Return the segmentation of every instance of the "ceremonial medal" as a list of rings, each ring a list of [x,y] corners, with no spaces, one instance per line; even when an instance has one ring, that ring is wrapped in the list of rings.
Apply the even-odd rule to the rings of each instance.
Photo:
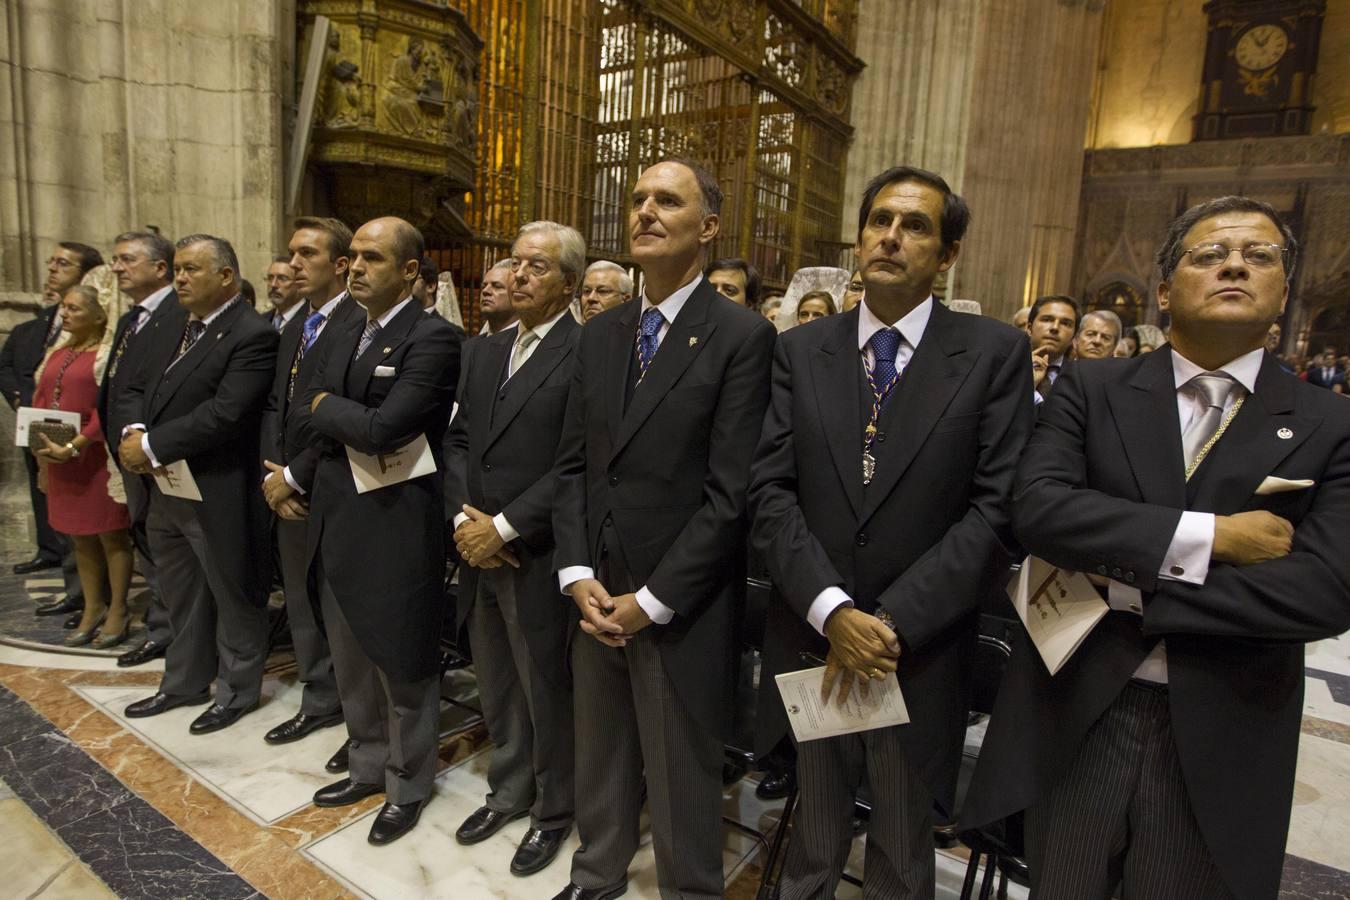
[[[868,451],[864,451],[862,459],[863,475],[863,485],[869,485],[875,473],[876,463],[875,457]]]

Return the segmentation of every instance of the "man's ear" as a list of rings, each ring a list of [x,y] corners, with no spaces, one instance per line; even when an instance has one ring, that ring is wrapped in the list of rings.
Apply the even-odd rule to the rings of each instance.
[[[1169,307],[1170,293],[1170,287],[1166,281],[1160,281],[1156,289],[1156,297],[1160,311],[1167,311]]]
[[[946,272],[953,266],[960,251],[961,245],[961,241],[956,241],[944,250],[944,259],[939,263],[938,272]]]
[[[716,214],[709,214],[703,218],[702,228],[699,240],[701,244],[706,245],[711,243],[716,237],[720,231],[720,217]]]

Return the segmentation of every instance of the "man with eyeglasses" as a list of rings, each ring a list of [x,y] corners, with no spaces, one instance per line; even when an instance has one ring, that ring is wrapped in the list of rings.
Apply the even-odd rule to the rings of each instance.
[[[582,283],[580,295],[583,325],[599,313],[616,306],[631,299],[633,291],[633,280],[621,266],[606,260],[600,260],[587,267]]]
[[[1170,343],[1144,356],[1068,368],[1046,404],[1015,478],[1013,523],[1017,538],[1032,555],[1093,578],[1110,609],[1054,677],[1023,637],[1013,652],[962,820],[973,827],[1024,808],[1033,895],[1045,900],[1111,897],[1123,878],[1123,896],[1273,898],[1279,893],[1301,725],[1305,643],[1333,637],[1350,628],[1350,563],[1342,544],[1350,525],[1350,422],[1340,401],[1285,372],[1263,347],[1271,325],[1284,310],[1299,254],[1293,233],[1271,206],[1246,197],[1223,197],[1192,207],[1174,221],[1155,259],[1162,273],[1156,299],[1172,320]]]

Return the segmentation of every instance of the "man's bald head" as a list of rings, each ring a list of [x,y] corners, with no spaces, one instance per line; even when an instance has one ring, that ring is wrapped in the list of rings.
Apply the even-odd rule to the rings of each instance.
[[[377,317],[410,294],[414,282],[418,277],[425,244],[421,232],[405,220],[395,217],[382,217],[370,221],[361,226],[352,238],[352,259],[349,278],[349,290],[353,297],[366,308],[371,318]]]

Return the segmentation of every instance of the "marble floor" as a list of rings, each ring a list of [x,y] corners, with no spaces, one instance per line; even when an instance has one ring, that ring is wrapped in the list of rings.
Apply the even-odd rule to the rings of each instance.
[[[33,624],[30,608],[59,589],[59,579],[46,574],[26,579],[0,574],[0,895],[9,897],[246,898],[549,898],[567,882],[567,856],[577,840],[545,872],[524,880],[509,876],[506,865],[527,824],[519,820],[479,846],[462,848],[452,839],[456,826],[483,801],[489,742],[471,713],[476,691],[470,671],[450,672],[444,693],[464,705],[444,704],[439,772],[432,801],[413,834],[385,848],[371,847],[365,838],[378,796],[346,809],[318,809],[308,801],[314,790],[331,780],[321,766],[345,738],[341,728],[320,731],[295,744],[272,748],[262,741],[264,731],[297,712],[300,696],[292,659],[286,651],[273,654],[265,677],[262,707],[219,735],[196,737],[186,731],[196,709],[180,709],[152,719],[127,720],[125,705],[155,690],[162,664],[118,670],[111,654],[58,652],[52,623]],[[1350,673],[1350,637],[1309,647],[1306,707],[1283,897],[1350,897]],[[729,899],[748,900],[756,895],[764,853],[757,842],[737,829],[724,828],[724,865]],[[764,833],[773,833],[782,805],[757,800],[752,775],[726,789],[724,815]],[[0,572],[28,555],[13,490],[0,492]],[[938,898],[958,897],[967,864],[963,849],[937,851]],[[646,842],[630,869],[630,898],[657,898],[653,852]],[[862,872],[861,838],[855,842],[848,870]],[[842,884],[837,897],[856,900],[862,891]],[[1009,896],[1025,898],[1025,889],[1012,884]]]

